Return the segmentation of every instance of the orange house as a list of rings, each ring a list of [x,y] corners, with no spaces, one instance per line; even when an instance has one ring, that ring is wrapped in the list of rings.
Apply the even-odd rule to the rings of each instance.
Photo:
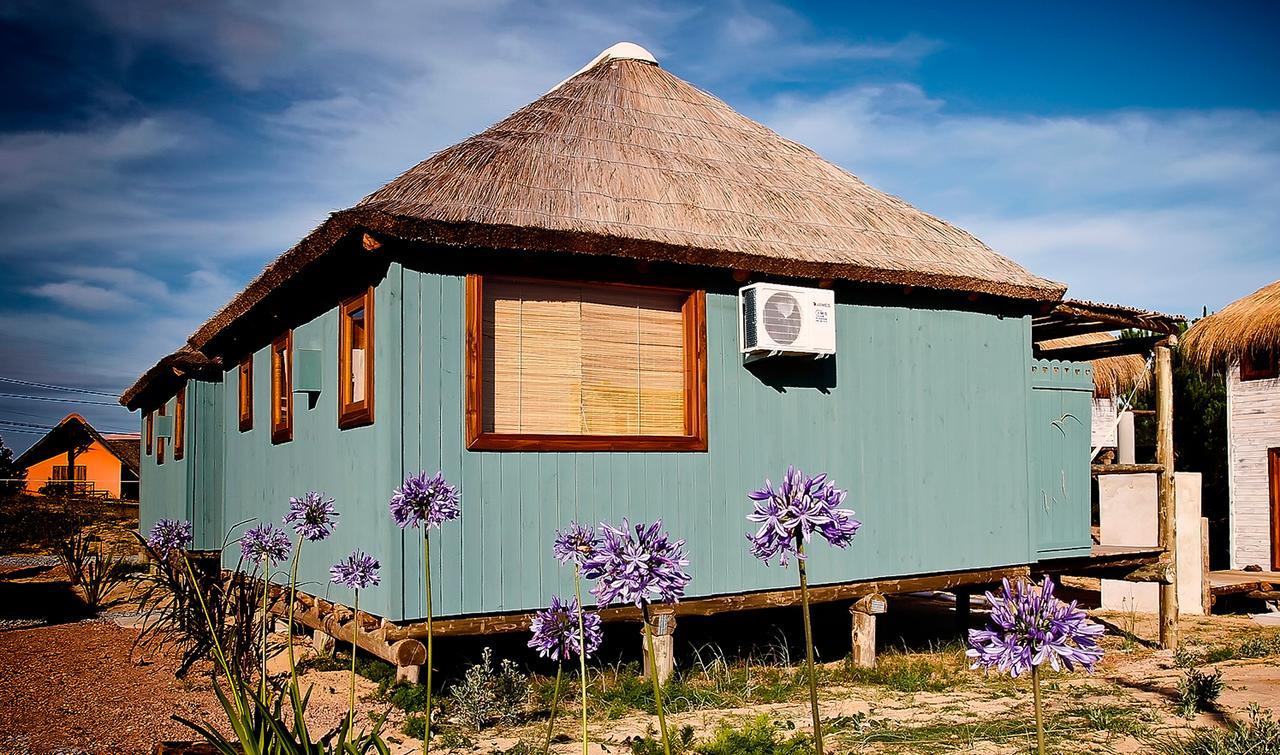
[[[117,499],[138,500],[140,440],[139,434],[101,434],[80,415],[72,413],[17,458],[14,463],[26,470],[26,490],[35,494],[50,483],[74,487],[77,493]]]

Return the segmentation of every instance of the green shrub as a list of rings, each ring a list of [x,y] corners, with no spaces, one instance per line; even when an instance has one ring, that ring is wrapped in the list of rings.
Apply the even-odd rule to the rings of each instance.
[[[738,727],[722,722],[711,740],[695,744],[693,751],[702,755],[805,755],[813,749],[811,738],[800,733],[784,739],[766,715],[761,715]]]
[[[630,747],[632,755],[664,755],[665,750],[661,741],[650,724],[644,736],[632,737],[624,742]],[[692,726],[686,725],[675,732],[670,741],[672,755],[678,755],[689,752],[694,740],[694,731]]]
[[[1233,722],[1228,731],[1214,730],[1204,730],[1188,738],[1169,740],[1158,743],[1157,748],[1162,755],[1257,755],[1280,752],[1280,721],[1272,718],[1269,711],[1263,712],[1257,704],[1251,704],[1247,720]]]
[[[424,710],[426,701],[426,687],[419,684],[401,684],[391,688],[388,699],[396,707],[409,712],[419,712]]]
[[[1183,676],[1178,688],[1179,697],[1178,708],[1183,717],[1191,718],[1198,712],[1211,709],[1215,704],[1223,689],[1222,674],[1220,670],[1209,673],[1193,667],[1184,669]]]
[[[494,666],[492,649],[487,647],[482,650],[481,662],[472,666],[465,672],[463,681],[450,687],[450,694],[454,702],[458,718],[471,728],[477,731],[492,723],[513,723],[518,721],[529,697],[529,679],[508,659],[504,659],[498,667]]]

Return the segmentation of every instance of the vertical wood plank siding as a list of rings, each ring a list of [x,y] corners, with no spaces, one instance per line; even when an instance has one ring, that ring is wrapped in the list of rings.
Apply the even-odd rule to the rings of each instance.
[[[1037,558],[1045,558],[1087,555],[1091,547],[1090,522],[1091,480],[1089,459],[1091,438],[1093,377],[1091,366],[1086,363],[1034,360],[1031,370],[1031,402],[1029,407],[1031,491],[1030,503],[1034,517]]]
[[[362,606],[395,620],[422,616],[422,543],[418,532],[400,533],[387,512],[387,498],[406,472],[440,469],[462,488],[462,520],[432,534],[433,602],[439,616],[534,609],[572,591],[572,572],[552,559],[550,544],[555,529],[576,518],[585,522],[662,519],[674,535],[689,540],[693,596],[792,586],[795,571],[760,565],[747,551],[746,493],[794,463],[808,472],[825,471],[850,492],[848,504],[865,524],[851,549],[815,548],[810,563],[814,583],[1029,563],[1046,542],[1088,548],[1088,465],[1082,461],[1084,519],[1063,536],[1039,531],[1059,525],[1035,521],[1029,435],[1032,399],[1029,319],[929,308],[921,296],[915,308],[837,304],[838,354],[832,361],[744,367],[737,349],[737,302],[732,294],[707,294],[709,451],[705,452],[483,452],[464,449],[464,279],[393,266],[375,289],[378,404],[374,424],[342,431],[336,427],[338,308],[294,328],[294,348],[322,350],[324,369],[321,396],[296,395],[294,441],[270,444],[269,380],[255,380],[255,428],[239,433],[234,368],[206,396],[219,410],[221,423],[205,425],[211,412],[201,400],[189,426],[201,423],[202,446],[221,438],[221,490],[207,483],[201,509],[222,501],[219,513],[195,512],[186,477],[174,472],[199,454],[156,468],[153,457],[144,457],[143,528],[162,515],[201,519],[206,533],[247,520],[281,521],[290,496],[319,488],[335,498],[342,515],[333,539],[305,546],[299,577],[317,594],[349,604],[350,594],[328,583],[327,566],[359,546],[383,562],[383,584],[362,596]],[[254,354],[256,373],[270,374],[266,347]]]

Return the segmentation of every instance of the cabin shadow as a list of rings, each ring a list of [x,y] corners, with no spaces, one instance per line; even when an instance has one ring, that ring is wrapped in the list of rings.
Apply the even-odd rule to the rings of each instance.
[[[815,389],[824,394],[830,393],[837,386],[837,360],[832,358],[814,359],[799,357],[786,357],[774,359],[762,359],[744,364],[746,370],[763,384],[780,393],[785,393],[793,389]]]

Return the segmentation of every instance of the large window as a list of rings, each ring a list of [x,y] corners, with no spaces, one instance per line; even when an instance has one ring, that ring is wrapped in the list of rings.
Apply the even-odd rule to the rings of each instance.
[[[186,382],[178,390],[175,401],[173,428],[173,457],[175,461],[183,459],[185,452],[185,424]]]
[[[468,278],[467,441],[471,449],[566,450],[706,450],[705,296],[699,292],[610,284],[583,284],[473,276]]]
[[[371,287],[363,293],[342,303],[340,310],[338,363],[339,387],[338,426],[344,429],[373,423],[374,401],[373,393],[374,381],[373,331],[373,291]]]
[[[1262,350],[1260,351],[1250,351],[1242,358],[1240,366],[1240,377],[1242,381],[1272,379],[1280,377],[1280,350]]]
[[[288,442],[292,439],[293,429],[292,354],[292,332],[288,331],[283,335],[276,339],[271,346],[271,393],[272,443]]]
[[[238,425],[241,432],[251,430],[253,425],[253,377],[252,373],[253,357],[251,352],[241,362],[238,369]]]

